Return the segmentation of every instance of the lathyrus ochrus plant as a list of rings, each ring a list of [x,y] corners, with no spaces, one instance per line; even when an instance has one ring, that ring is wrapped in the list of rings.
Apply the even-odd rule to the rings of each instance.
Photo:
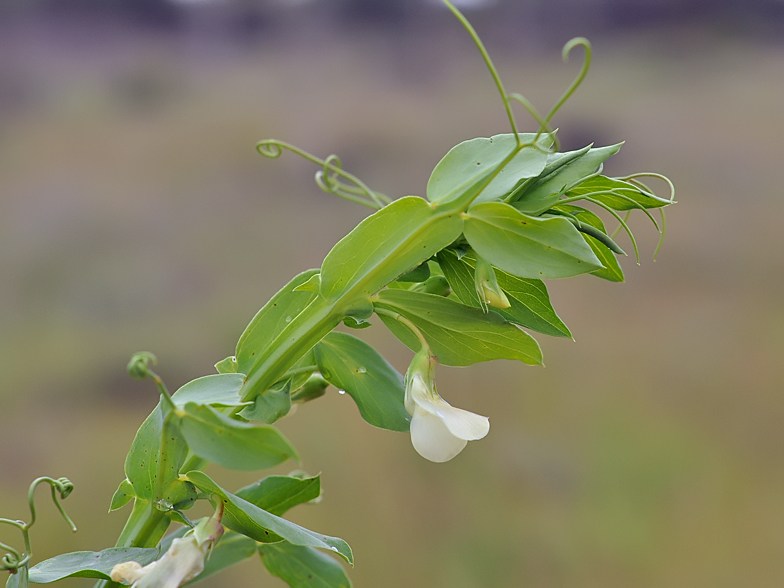
[[[454,458],[469,441],[482,438],[489,432],[489,419],[451,406],[436,393],[435,365],[464,366],[495,359],[511,359],[534,365],[543,362],[540,347],[528,331],[569,338],[570,332],[551,306],[544,280],[588,273],[610,281],[624,281],[616,256],[625,254],[596,211],[605,213],[627,234],[637,256],[637,246],[626,221],[630,212],[641,210],[663,235],[664,215],[659,224],[649,211],[670,205],[674,199],[659,197],[639,179],[654,173],[611,178],[602,173],[602,164],[622,146],[593,146],[562,153],[550,120],[586,76],[592,51],[586,39],[573,39],[563,48],[564,59],[577,47],[584,49],[584,63],[574,82],[546,115],[541,115],[522,95],[507,93],[481,41],[465,18],[445,0],[474,40],[501,95],[511,129],[510,133],[467,140],[452,148],[433,170],[424,197],[408,196],[392,201],[345,171],[336,155],[321,159],[275,139],[258,143],[259,153],[274,158],[289,150],[319,165],[316,180],[322,190],[376,210],[333,247],[320,268],[299,273],[259,310],[239,339],[233,355],[215,364],[218,373],[195,379],[171,394],[151,368],[155,358],[146,352],[135,355],[128,366],[132,377],[153,379],[161,400],[139,429],[125,462],[125,477],[111,500],[111,511],[133,502],[132,511],[115,547],[99,552],[68,553],[30,567],[28,526],[2,519],[25,532],[24,554],[5,546],[4,568],[12,572],[7,588],[77,576],[97,578],[107,585],[131,584],[140,588],[175,588],[259,553],[268,571],[294,587],[351,585],[341,565],[325,551],[353,563],[352,549],[342,540],[305,529],[282,518],[288,509],[319,497],[320,479],[304,475],[270,476],[232,493],[203,472],[210,462],[235,470],[264,470],[298,457],[295,448],[273,425],[297,403],[315,400],[331,385],[350,394],[366,422],[379,428],[410,433],[414,449],[427,459],[440,462]],[[365,329],[374,313],[415,355],[405,378],[363,339],[334,329],[342,324],[353,329]],[[536,133],[519,132],[511,106],[521,104],[539,124]],[[195,523],[185,513],[198,501],[210,501],[216,514]],[[182,526],[167,535],[172,521]]]

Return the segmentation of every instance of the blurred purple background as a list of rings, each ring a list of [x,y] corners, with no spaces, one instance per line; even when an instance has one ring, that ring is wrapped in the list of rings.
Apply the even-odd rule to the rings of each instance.
[[[775,586],[784,578],[784,361],[784,256],[782,245],[781,138],[784,134],[784,1],[487,1],[462,4],[500,68],[507,90],[522,92],[543,111],[556,100],[579,67],[579,51],[563,66],[559,48],[573,35],[589,36],[594,45],[594,66],[584,85],[556,117],[565,148],[628,141],[605,169],[613,175],[652,170],[670,175],[678,189],[663,250],[652,264],[657,235],[642,217],[633,223],[642,247],[642,267],[625,258],[626,284],[611,284],[586,276],[547,284],[556,307],[577,342],[540,337],[547,369],[502,362],[438,370],[439,390],[451,403],[491,417],[491,433],[447,465],[429,464],[416,455],[407,436],[369,428],[348,398],[331,391],[280,422],[310,473],[323,472],[324,501],[292,511],[292,520],[350,541],[358,562],[351,574],[356,586],[430,586],[435,588]],[[256,155],[255,141],[274,136],[322,156],[337,152],[347,169],[388,195],[423,194],[431,168],[457,141],[508,131],[502,106],[470,39],[444,7],[430,1],[253,1],[80,0],[71,2],[6,0],[0,12],[0,516],[25,518],[25,490],[35,476],[69,476],[77,488],[65,503],[81,530],[72,536],[41,492],[33,545],[36,561],[70,549],[98,550],[112,545],[128,512],[105,514],[135,430],[157,401],[153,387],[127,378],[124,365],[135,350],[153,351],[170,389],[212,371],[212,364],[228,355],[254,312],[293,274],[319,264],[331,246],[368,212],[320,192],[312,182],[313,167],[289,154],[273,162]],[[283,586],[256,561],[247,561],[206,585]],[[404,372],[411,355],[378,324],[360,334]],[[228,488],[253,481],[247,474],[217,472]],[[0,541],[18,543],[14,534],[0,528]],[[535,127],[521,111],[521,127]]]

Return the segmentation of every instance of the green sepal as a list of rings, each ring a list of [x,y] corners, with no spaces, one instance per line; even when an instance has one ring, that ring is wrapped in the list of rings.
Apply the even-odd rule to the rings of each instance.
[[[324,535],[311,531],[272,514],[218,486],[211,478],[201,471],[192,471],[185,476],[204,492],[218,495],[223,502],[225,508],[222,523],[231,530],[263,543],[277,542],[284,539],[293,544],[326,549],[337,553],[353,565],[353,553],[348,544],[341,539]]]
[[[116,565],[128,561],[135,561],[144,566],[156,560],[160,554],[159,550],[154,548],[120,547],[107,549],[100,552],[81,551],[62,554],[38,563],[29,570],[29,581],[35,583],[49,583],[66,578],[75,577],[109,580],[112,568]]]
[[[194,454],[229,469],[244,471],[270,468],[292,458],[298,459],[297,452],[293,447],[277,429],[271,426],[240,422],[225,415],[210,407],[188,403],[180,415],[180,426],[183,436]]]
[[[326,380],[339,389],[346,391],[355,402],[363,419],[372,425],[394,431],[409,431],[410,416],[406,411],[403,403],[405,390],[403,378],[374,348],[361,340],[348,334],[333,331],[323,339],[314,349],[320,373]]]
[[[258,552],[265,567],[270,574],[281,579],[292,588],[351,588],[352,585],[342,566],[334,559],[325,554],[310,547],[294,545],[285,541],[279,543],[258,545]]]
[[[129,503],[135,496],[133,486],[128,479],[124,479],[120,484],[112,497],[110,504],[109,512],[119,509]]]
[[[546,286],[542,280],[519,278],[496,268],[495,273],[500,287],[506,294],[511,306],[507,309],[491,309],[508,321],[544,334],[559,337],[571,337],[571,333],[552,307]],[[482,308],[474,285],[475,258],[468,253],[459,259],[453,251],[445,250],[438,254],[438,261],[452,288],[457,299],[464,304],[477,308]]]
[[[404,290],[383,290],[377,297],[376,306],[398,313],[413,323],[421,331],[440,363],[453,366],[466,366],[474,363],[496,359],[516,359],[528,364],[542,364],[542,353],[535,339],[494,312],[485,313],[480,309],[468,306],[448,298]],[[421,344],[408,327],[384,312],[378,315],[397,338],[414,351],[420,351]]]
[[[518,277],[540,279],[569,277],[603,268],[600,261],[571,222],[564,218],[551,218],[543,219],[526,215],[506,203],[490,202],[472,206],[465,222],[464,233],[468,242],[476,252],[496,267]]]

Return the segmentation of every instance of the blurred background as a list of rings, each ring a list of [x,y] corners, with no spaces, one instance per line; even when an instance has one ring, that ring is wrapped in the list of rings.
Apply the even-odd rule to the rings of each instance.
[[[504,362],[438,370],[439,392],[453,404],[491,417],[491,434],[445,465],[430,464],[413,452],[408,436],[370,428],[350,400],[334,391],[279,422],[310,473],[323,472],[324,502],[292,510],[291,519],[318,531],[343,537],[355,548],[354,586],[447,588],[774,586],[784,579],[784,331],[781,167],[784,129],[784,3],[780,0],[508,0],[461,2],[494,57],[509,91],[521,92],[546,111],[579,68],[579,49],[565,66],[559,48],[574,34],[591,38],[595,63],[586,82],[556,118],[565,149],[628,141],[606,167],[608,174],[661,171],[676,183],[678,205],[669,209],[667,240],[655,264],[651,259],[658,236],[643,218],[633,223],[642,247],[642,266],[625,258],[626,284],[612,284],[587,276],[549,283],[551,298],[577,341],[540,337],[547,368]],[[36,561],[69,550],[99,550],[112,545],[129,511],[106,513],[134,432],[157,401],[153,385],[130,380],[124,364],[139,349],[155,352],[170,390],[213,370],[212,364],[232,353],[236,340],[257,309],[295,273],[319,265],[325,253],[369,211],[321,193],[311,181],[315,168],[289,154],[273,162],[255,154],[255,141],[274,136],[324,157],[333,152],[372,187],[393,196],[423,194],[430,170],[457,141],[508,131],[503,107],[471,41],[448,11],[428,0],[111,0],[4,0],[0,13],[0,516],[26,519],[26,487],[37,475],[68,476],[77,487],[65,504],[81,530],[71,535],[42,490],[32,542]],[[202,585],[283,586],[254,559]],[[411,355],[378,324],[360,334],[404,372]],[[216,472],[229,489],[254,481],[253,475]],[[19,543],[13,533],[0,528],[0,541]],[[520,112],[521,126],[532,131],[535,124]]]

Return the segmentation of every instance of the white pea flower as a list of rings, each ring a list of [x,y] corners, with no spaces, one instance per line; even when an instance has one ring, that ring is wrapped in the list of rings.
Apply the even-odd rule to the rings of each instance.
[[[424,348],[415,357],[407,374],[405,396],[405,408],[412,416],[410,427],[412,443],[416,451],[426,459],[439,463],[449,461],[464,449],[468,441],[482,439],[489,431],[489,419],[485,417],[452,406],[440,397],[435,388],[432,375],[437,360],[428,349]]]
[[[133,588],[177,588],[191,580],[202,572],[206,555],[217,540],[222,536],[224,529],[217,518],[204,518],[197,526],[182,537],[174,539],[169,549],[160,559],[142,567],[138,562],[130,561],[115,565],[111,573],[111,581],[131,584]]]

